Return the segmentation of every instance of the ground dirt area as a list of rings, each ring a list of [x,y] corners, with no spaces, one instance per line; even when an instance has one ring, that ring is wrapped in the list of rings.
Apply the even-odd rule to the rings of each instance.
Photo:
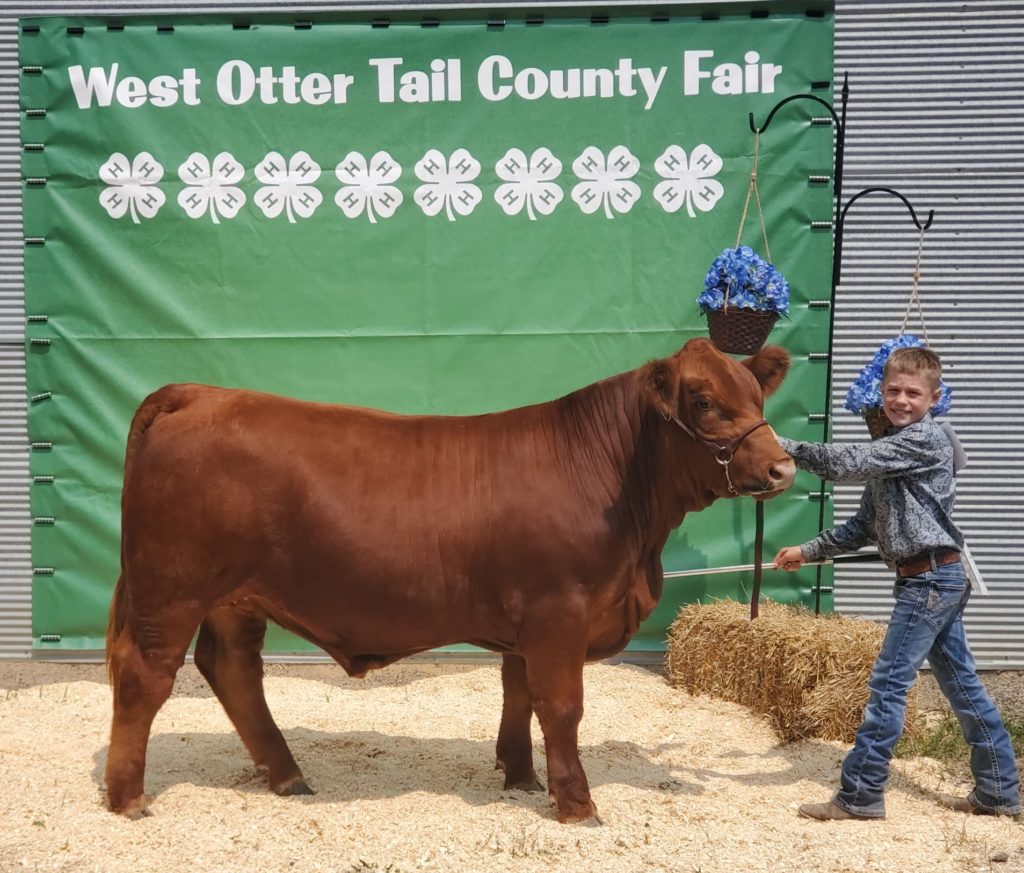
[[[671,687],[657,671],[629,665],[593,665],[586,669],[586,712],[581,728],[580,751],[604,825],[559,825],[545,793],[503,792],[501,774],[492,768],[502,694],[498,661],[445,665],[413,659],[355,681],[329,666],[269,666],[265,685],[271,707],[316,796],[280,798],[269,793],[216,699],[191,665],[181,671],[173,696],[157,716],[149,749],[147,790],[153,797],[153,817],[131,823],[104,810],[99,788],[107,750],[111,698],[102,666],[0,663],[0,871],[62,871],[120,873],[329,871],[336,873],[587,871],[634,873],[664,871],[780,871],[806,873],[1024,870],[1024,826],[1011,820],[956,814],[935,805],[937,791],[964,791],[966,786],[933,760],[896,761],[885,821],[818,823],[797,817],[799,803],[829,798],[846,747],[814,740],[782,745],[765,722],[737,705],[690,696]],[[1024,713],[1024,682],[1016,673],[985,677],[998,701],[1011,712]],[[921,704],[939,705],[927,679],[922,684]],[[543,749],[535,722],[537,770],[544,774]]]

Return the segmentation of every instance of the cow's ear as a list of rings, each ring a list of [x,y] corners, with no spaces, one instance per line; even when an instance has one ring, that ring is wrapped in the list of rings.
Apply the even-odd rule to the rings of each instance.
[[[652,361],[648,366],[646,385],[646,391],[652,407],[667,419],[671,416],[677,415],[678,401],[678,373],[671,359]]]
[[[761,385],[766,396],[771,394],[779,387],[790,367],[790,355],[785,349],[772,345],[766,345],[755,355],[744,360],[743,364],[749,368]]]

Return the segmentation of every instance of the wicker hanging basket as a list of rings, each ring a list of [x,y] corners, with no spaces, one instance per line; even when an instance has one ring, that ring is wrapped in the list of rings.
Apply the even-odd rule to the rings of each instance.
[[[754,355],[761,349],[779,316],[776,312],[731,307],[727,309],[716,310],[707,312],[708,323],[710,338],[722,352],[740,355]]]
[[[885,413],[882,407],[874,407],[864,412],[864,418],[872,439],[877,439],[883,436],[892,423]]]
[[[775,297],[771,308],[755,309],[730,304],[730,297],[744,291],[754,292],[756,298],[766,292],[765,284],[751,285],[749,275],[745,269],[742,276],[733,276],[730,265],[725,267],[728,275],[709,272],[705,284],[705,294],[722,292],[722,309],[701,308],[706,312],[710,338],[722,352],[740,355],[754,355],[761,349],[780,314],[778,308],[785,312],[788,305],[789,286],[772,264],[765,220],[757,184],[760,131],[755,130],[753,164],[750,180],[733,250],[742,255],[742,260],[757,262],[761,276],[758,283],[776,281],[782,286],[773,292]],[[752,196],[758,212],[767,263],[752,250],[740,245]],[[721,258],[730,251],[726,250],[712,264],[712,272]],[[722,279],[726,280],[723,288],[720,283]],[[732,288],[734,280],[738,287]]]

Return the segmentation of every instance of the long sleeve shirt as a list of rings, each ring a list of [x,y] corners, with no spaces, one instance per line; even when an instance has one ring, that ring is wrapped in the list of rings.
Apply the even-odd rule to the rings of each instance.
[[[955,494],[954,449],[950,439],[929,413],[921,420],[869,443],[843,444],[806,443],[780,438],[781,447],[792,456],[797,466],[823,478],[838,482],[866,482],[858,511],[848,520],[800,546],[806,561],[818,561],[874,542],[886,564],[893,567],[923,552],[945,548],[963,549],[963,535],[951,519]]]

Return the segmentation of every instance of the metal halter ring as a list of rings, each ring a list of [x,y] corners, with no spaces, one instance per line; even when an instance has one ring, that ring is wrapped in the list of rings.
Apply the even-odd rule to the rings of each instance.
[[[736,451],[745,438],[757,429],[768,424],[763,418],[750,426],[737,437],[730,440],[724,444],[712,441],[698,435],[680,420],[675,414],[663,414],[666,420],[673,422],[694,440],[703,444],[714,452],[716,462],[723,467],[729,492],[735,495],[740,494],[734,487],[729,474],[728,466],[733,459]]]

